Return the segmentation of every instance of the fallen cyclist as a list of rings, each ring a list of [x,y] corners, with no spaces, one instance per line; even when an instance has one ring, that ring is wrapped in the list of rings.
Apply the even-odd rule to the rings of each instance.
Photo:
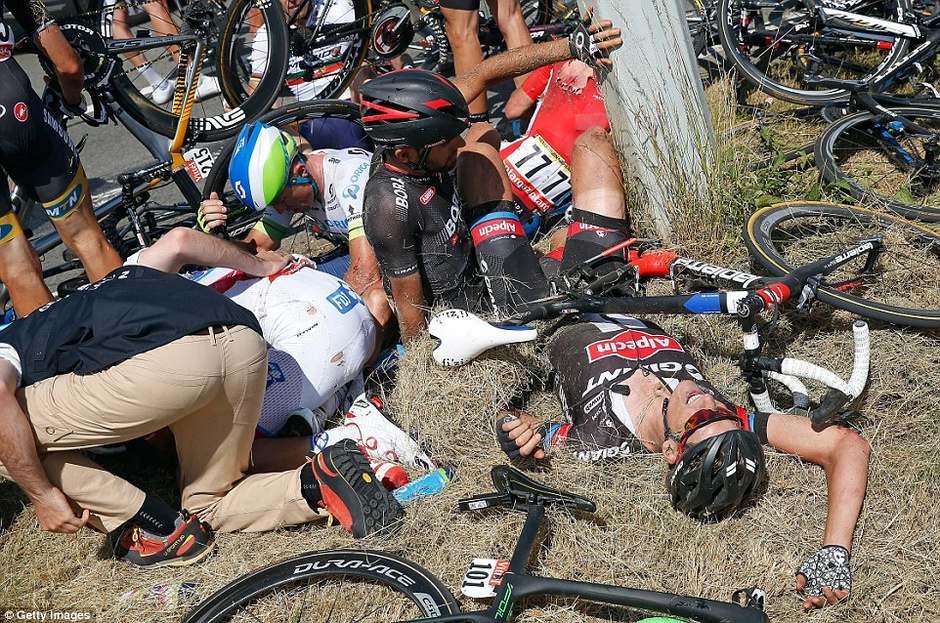
[[[543,424],[522,411],[502,413],[496,429],[501,446],[511,457],[541,458],[563,446],[585,461],[600,461],[645,452],[661,454],[669,467],[668,486],[674,508],[702,520],[720,520],[754,501],[766,478],[763,444],[823,467],[828,480],[829,507],[822,547],[797,570],[796,588],[805,595],[804,609],[818,608],[847,597],[851,588],[850,554],[853,535],[865,494],[870,449],[867,441],[850,428],[833,426],[816,433],[808,418],[785,414],[750,412],[726,399],[706,380],[698,365],[678,341],[651,322],[625,316],[592,316],[560,329],[548,346],[548,359],[555,373],[555,383],[564,419]],[[614,149],[597,141],[590,151],[575,148],[572,167],[574,207],[591,202],[595,209],[610,211],[624,207],[623,185]]]
[[[256,256],[231,243],[190,229],[176,228],[128,261],[175,273],[187,265],[220,267],[192,274],[194,281],[218,291],[256,316],[268,346],[268,372],[256,439],[252,448],[252,470],[257,472],[293,469],[305,463],[306,457],[347,438],[355,440],[381,479],[397,463],[426,471],[433,464],[410,437],[385,418],[377,405],[364,394],[363,369],[377,357],[382,344],[376,321],[360,297],[341,279],[318,269],[310,261],[296,257],[272,273],[268,263],[283,264],[286,260],[280,254],[262,251]],[[325,424],[338,418],[341,425],[328,429]]]
[[[597,85],[596,72],[592,67],[578,60],[571,60],[539,68],[532,72],[521,86],[515,90],[506,103],[505,114],[508,119],[517,119],[535,105],[535,111],[523,136],[501,147],[500,152],[513,186],[516,201],[532,213],[545,216],[566,208],[571,202],[570,168],[572,150],[577,137],[594,126],[610,130],[604,102]]]
[[[261,474],[247,474],[267,376],[267,349],[257,320],[250,312],[215,291],[177,276],[142,265],[120,267],[98,282],[16,321],[0,333],[0,473],[15,480],[29,497],[42,527],[49,531],[72,533],[87,525],[118,537],[117,556],[140,566],[185,565],[203,559],[214,547],[211,531],[262,531],[314,521],[324,507],[357,537],[383,529],[402,517],[402,508],[378,482],[366,458],[350,439],[330,447],[295,469]],[[100,467],[80,450],[142,437],[168,426],[175,436],[183,511]],[[285,261],[266,263],[266,272],[278,272]]]
[[[263,212],[263,216],[245,238],[245,242],[259,249],[277,250],[290,231],[291,218],[296,214],[309,213],[330,233],[347,238],[349,255],[336,272],[363,298],[382,327],[390,322],[392,314],[381,286],[378,262],[363,230],[363,200],[372,154],[359,148],[329,149],[313,149],[307,140],[298,134],[261,122],[253,122],[244,126],[237,138],[229,166],[229,181],[242,203],[250,209]],[[199,220],[203,231],[210,232],[228,221],[227,207],[214,192],[199,208]]]
[[[365,230],[390,288],[403,338],[408,341],[426,327],[425,309],[437,303],[469,309],[494,308],[501,313],[522,302],[536,299],[548,293],[548,282],[523,232],[523,223],[515,212],[512,187],[498,150],[499,138],[491,126],[476,123],[464,138],[460,135],[468,128],[468,102],[473,100],[491,84],[573,56],[595,65],[610,64],[604,54],[621,46],[619,31],[603,20],[587,31],[583,27],[570,38],[518,48],[491,58],[451,82],[439,74],[418,70],[400,70],[372,79],[361,87],[362,120],[368,136],[379,146],[377,166],[366,187]],[[621,227],[624,206],[607,215],[589,203],[574,211],[570,237],[580,238],[571,244],[563,263],[585,260],[594,247],[593,232]]]

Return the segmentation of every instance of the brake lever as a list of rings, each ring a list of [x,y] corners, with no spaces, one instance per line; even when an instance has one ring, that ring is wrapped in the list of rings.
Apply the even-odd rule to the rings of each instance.
[[[801,291],[795,307],[798,312],[804,313],[808,312],[809,308],[816,299],[819,285],[819,277],[810,277],[805,282]]]

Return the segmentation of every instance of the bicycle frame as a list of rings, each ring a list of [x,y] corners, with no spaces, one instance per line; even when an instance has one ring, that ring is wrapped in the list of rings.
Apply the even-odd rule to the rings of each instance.
[[[157,164],[145,167],[128,175],[130,184],[122,183],[122,193],[98,206],[93,207],[95,218],[99,221],[112,214],[120,207],[134,202],[134,198],[171,179],[186,199],[186,203],[163,207],[168,210],[195,212],[201,200],[201,193],[186,171],[186,161],[182,154],[196,91],[203,55],[203,43],[196,38],[189,36],[169,37],[181,45],[180,68],[172,108],[180,115],[175,136],[166,147],[161,145],[162,140],[134,120],[111,99],[104,101],[110,116],[122,123],[148,150],[157,160]],[[30,242],[40,257],[60,245],[62,241],[57,231],[53,231]],[[143,245],[150,242],[139,223],[140,214],[133,205],[127,210],[139,242]],[[140,50],[166,46],[166,37],[149,37],[126,42],[141,45],[132,49]],[[77,260],[43,270],[44,278],[78,267]],[[130,48],[117,46],[114,51],[126,52]]]
[[[510,560],[509,568],[490,605],[486,610],[420,619],[424,623],[501,623],[509,620],[517,604],[527,598],[537,596],[556,596],[648,610],[659,613],[694,619],[703,623],[766,623],[769,619],[761,610],[743,607],[737,604],[706,599],[603,584],[528,575],[526,570],[533,551],[539,543],[537,537],[545,512],[545,504],[526,505],[526,518]]]

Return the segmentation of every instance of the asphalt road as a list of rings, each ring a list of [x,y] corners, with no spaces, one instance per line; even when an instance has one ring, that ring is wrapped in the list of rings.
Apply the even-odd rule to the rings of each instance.
[[[120,174],[138,169],[155,162],[155,158],[145,148],[123,125],[115,124],[92,127],[79,120],[71,120],[68,125],[69,134],[77,144],[85,136],[85,144],[81,154],[81,160],[89,180],[94,205],[98,205],[121,192],[116,180]],[[41,94],[44,87],[43,72],[35,55],[18,55],[16,59],[28,74],[35,91]],[[41,210],[33,210],[23,224],[38,236],[52,231],[51,225]],[[158,202],[175,203],[183,199],[175,185],[171,184],[152,193],[151,199]],[[42,257],[44,268],[62,262],[62,246]],[[53,289],[61,280],[78,275],[74,272],[47,279]],[[222,143],[208,143],[208,147],[217,152]]]

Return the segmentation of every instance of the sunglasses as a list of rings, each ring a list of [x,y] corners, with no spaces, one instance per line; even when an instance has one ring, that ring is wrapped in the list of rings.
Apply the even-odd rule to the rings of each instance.
[[[725,420],[741,421],[737,415],[724,409],[702,409],[692,414],[685,423],[681,432],[673,432],[669,427],[667,413],[669,400],[664,398],[662,413],[664,433],[664,441],[672,439],[678,443],[677,455],[681,457],[689,438],[698,430],[712,423]]]

